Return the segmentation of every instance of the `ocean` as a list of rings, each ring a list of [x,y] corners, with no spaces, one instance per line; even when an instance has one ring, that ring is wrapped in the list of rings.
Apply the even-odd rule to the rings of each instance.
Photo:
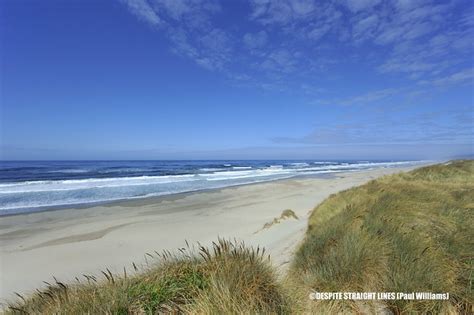
[[[364,170],[383,167],[394,167],[419,163],[420,161],[306,161],[274,160],[232,160],[222,161],[208,160],[206,161],[0,161],[0,215],[6,215],[38,211],[60,207],[68,207],[109,202],[121,200],[159,196],[210,189],[303,176],[314,176],[333,173]]]

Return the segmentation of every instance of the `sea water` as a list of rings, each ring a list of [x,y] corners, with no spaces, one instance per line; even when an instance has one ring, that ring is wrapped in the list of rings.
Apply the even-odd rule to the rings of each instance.
[[[227,160],[217,161],[210,161],[0,161],[0,215],[4,215],[37,211],[57,207],[83,205],[121,200],[165,195],[268,181],[294,177],[363,170],[385,167],[405,166],[420,163],[419,161],[318,161],[260,160],[256,161],[244,160]]]

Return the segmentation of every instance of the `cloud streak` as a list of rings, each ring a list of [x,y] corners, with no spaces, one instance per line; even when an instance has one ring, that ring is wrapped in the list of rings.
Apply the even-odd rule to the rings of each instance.
[[[444,110],[412,115],[403,121],[392,119],[390,115],[379,115],[366,120],[355,123],[349,118],[338,120],[334,123],[331,123],[319,126],[309,133],[298,137],[275,137],[270,140],[273,142],[279,144],[322,145],[347,144],[362,144],[366,145],[383,144],[387,145],[394,144],[415,144],[419,143],[430,144],[472,144],[472,139],[474,139],[474,131],[472,127],[472,123],[474,118],[472,111],[470,115],[464,115],[460,116],[458,111]],[[440,122],[440,116],[443,117],[444,122]],[[466,113],[470,112],[466,107]]]
[[[387,1],[373,0],[320,1],[312,0],[248,0],[247,10],[228,11],[224,2],[197,0],[121,0],[134,15],[168,35],[172,51],[211,71],[217,71],[236,84],[249,85],[280,90],[297,90],[304,95],[308,90],[290,83],[313,81],[314,77],[340,75],[339,64],[364,64],[375,74],[390,77],[399,75],[412,82],[430,82],[435,85],[449,85],[464,84],[473,77],[463,71],[467,64],[471,64],[474,13],[472,7],[456,1],[443,3],[428,0],[418,1],[396,0]],[[237,15],[246,25],[241,29],[234,24],[225,22],[226,17]],[[361,46],[371,47],[368,54],[359,54]],[[333,56],[337,63],[330,60],[327,56]],[[326,87],[319,83],[318,89]]]
[[[128,7],[130,11],[140,19],[152,25],[159,25],[161,22],[161,20],[147,0],[122,0]]]

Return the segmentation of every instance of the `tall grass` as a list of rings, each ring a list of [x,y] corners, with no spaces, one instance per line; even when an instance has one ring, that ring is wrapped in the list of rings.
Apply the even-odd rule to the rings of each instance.
[[[170,252],[147,254],[152,263],[143,269],[134,266],[133,273],[114,274],[107,270],[103,271],[101,279],[85,274],[74,283],[67,284],[57,281],[27,297],[20,296],[5,313],[54,314],[145,314],[168,313],[212,314],[361,313],[391,313],[395,314],[430,313],[473,314],[474,213],[474,161],[458,161],[447,164],[425,167],[414,171],[385,177],[331,196],[316,208],[311,214],[305,239],[293,259],[288,275],[280,282],[265,251],[259,248],[250,248],[239,242],[220,240],[211,247],[182,248],[177,255]],[[311,291],[328,292],[450,292],[449,301],[430,300],[342,301],[315,301],[308,299]],[[285,217],[295,215],[287,211]]]
[[[147,254],[150,258],[160,256],[150,266],[142,270],[135,266],[134,274],[130,275],[125,271],[122,275],[112,274],[108,269],[102,273],[102,280],[90,275],[84,275],[73,284],[67,284],[57,281],[27,298],[21,296],[16,303],[10,304],[6,313],[53,314],[136,314],[181,313],[200,314],[204,313],[227,314],[254,313],[289,313],[289,306],[267,256],[262,249],[245,247],[243,243],[220,240],[210,248],[201,247],[196,251],[189,248],[181,249],[179,254],[164,253]]]
[[[332,196],[315,208],[309,219],[309,225],[306,237],[294,258],[288,280],[300,302],[297,310],[316,313],[339,312],[376,312],[384,309],[396,313],[469,313],[473,311],[474,207],[474,161],[458,161],[443,165],[429,166],[407,173],[388,176]],[[307,298],[311,290],[322,292],[334,291],[363,292],[450,292],[450,301],[428,300],[395,300],[366,302],[348,301],[312,301]]]

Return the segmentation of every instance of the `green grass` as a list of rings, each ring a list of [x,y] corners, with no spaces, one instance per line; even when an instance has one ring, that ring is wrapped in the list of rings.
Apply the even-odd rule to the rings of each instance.
[[[145,314],[168,313],[212,314],[361,313],[378,313],[389,311],[395,314],[428,313],[473,314],[474,234],[474,161],[457,161],[448,164],[425,167],[411,172],[388,176],[331,196],[314,209],[310,217],[306,237],[293,259],[287,277],[279,281],[266,253],[259,248],[248,248],[242,243],[220,240],[210,248],[201,247],[196,251],[181,248],[179,256],[166,252],[143,270],[136,269],[133,274],[114,275],[106,269],[101,279],[86,275],[71,284],[57,282],[25,298],[20,296],[6,313],[56,314]],[[311,291],[326,292],[450,292],[450,301],[423,300],[413,301],[311,301],[308,296]],[[280,219],[296,216],[291,210],[286,210]]]
[[[469,313],[473,307],[474,212],[474,161],[458,161],[444,165],[429,166],[407,173],[389,176],[369,182],[365,185],[344,191],[332,196],[315,208],[309,219],[309,225],[306,237],[294,258],[288,279],[299,302],[299,310],[318,313],[335,312],[355,312],[374,311],[378,308],[388,309],[395,313]],[[329,301],[310,301],[307,294],[312,290],[320,292],[334,291],[363,292],[450,292],[450,301],[385,301],[381,302]]]
[[[93,276],[85,275],[74,284],[54,283],[26,298],[21,297],[17,302],[9,305],[8,313],[53,314],[136,314],[181,313],[199,314],[206,313],[225,314],[256,313],[289,313],[289,307],[281,286],[278,282],[268,257],[262,249],[245,247],[243,243],[220,240],[210,248],[200,247],[197,252],[190,249],[181,249],[180,255],[173,255],[168,252],[162,253],[155,263],[143,270],[136,270],[134,275],[114,275],[108,270],[103,272],[103,279],[98,279]]]

